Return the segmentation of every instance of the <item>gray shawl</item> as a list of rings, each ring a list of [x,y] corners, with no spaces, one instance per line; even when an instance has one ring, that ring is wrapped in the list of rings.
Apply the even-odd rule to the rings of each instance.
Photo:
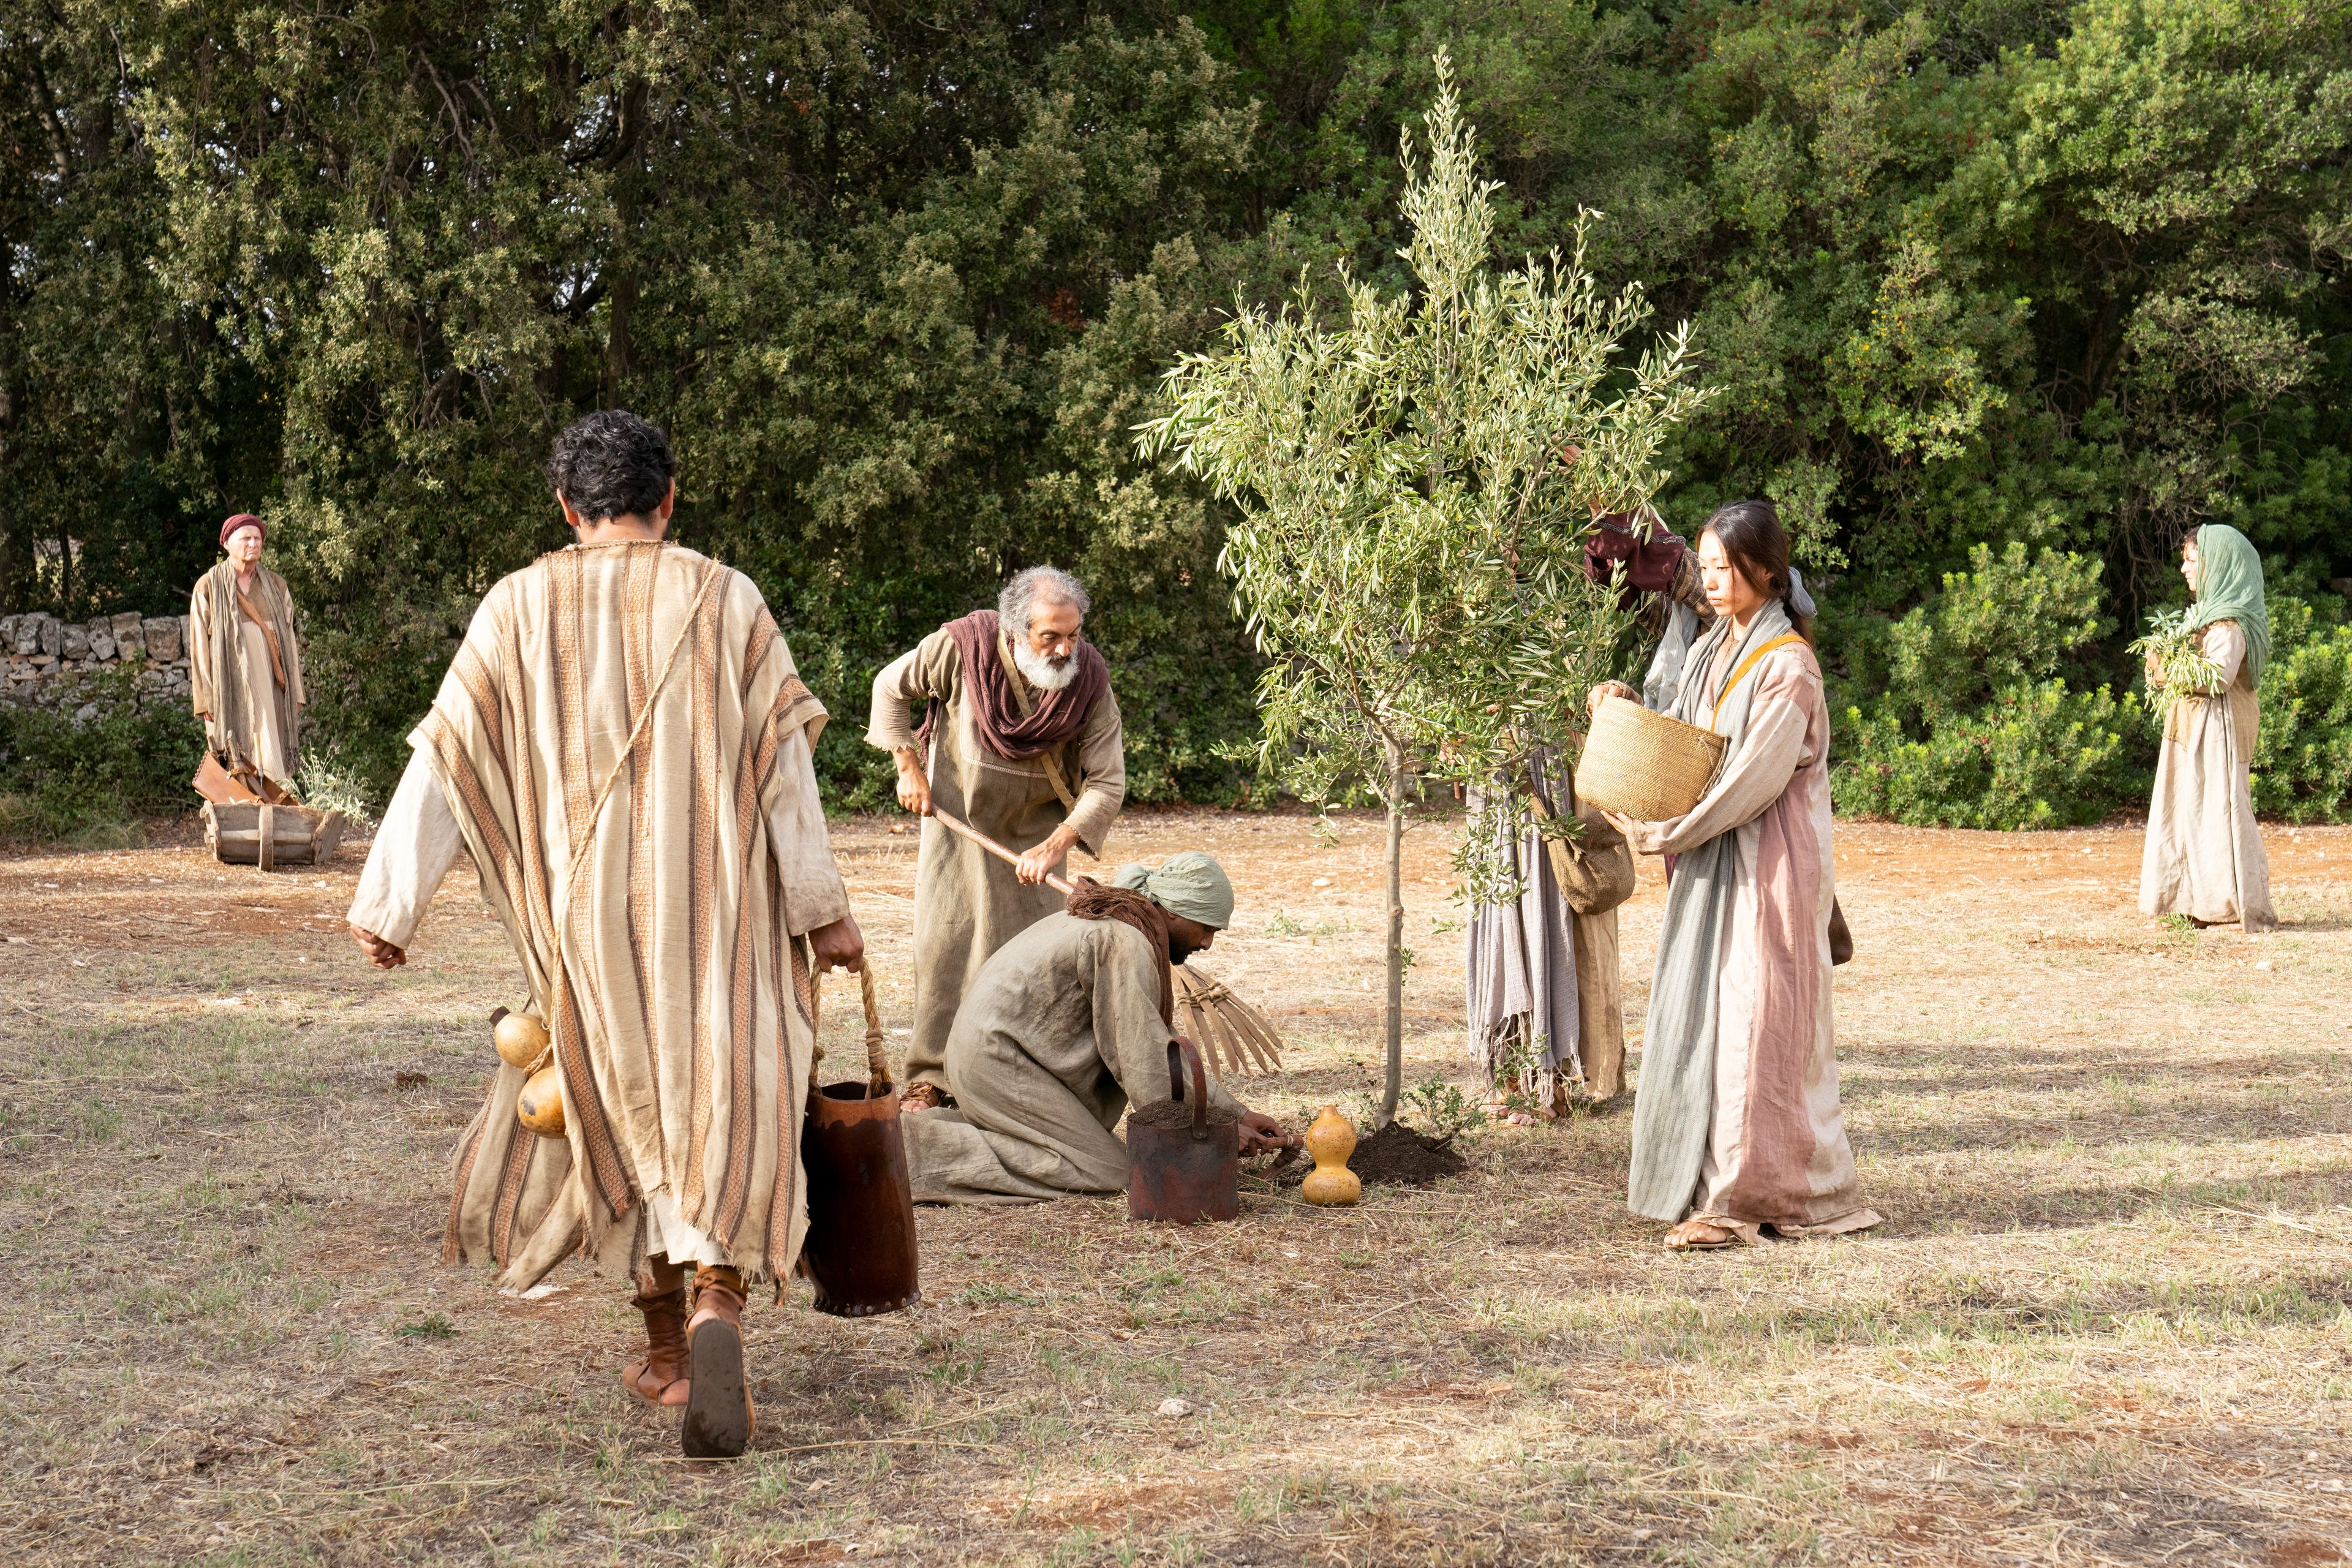
[[[1685,1217],[1698,1186],[1713,1115],[1719,968],[1727,921],[1736,904],[1738,859],[1736,832],[1726,832],[1675,857],[1655,964],[1633,1126],[1627,1203],[1635,1215],[1669,1223]],[[1675,718],[1713,728],[1728,739],[1725,767],[1743,745],[1756,686],[1752,672],[1716,710],[1708,676],[1731,625],[1724,616],[1691,648],[1682,679],[1667,710]],[[1748,651],[1794,628],[1784,602],[1772,601],[1758,612],[1726,670],[1735,670]]]
[[[1496,821],[1496,852],[1524,880],[1522,895],[1509,903],[1476,905],[1471,919],[1465,977],[1471,1052],[1492,1085],[1500,1088],[1514,1076],[1524,1077],[1517,1087],[1548,1108],[1560,1081],[1582,1079],[1579,990],[1571,914],[1539,834],[1532,826],[1514,839],[1502,820]],[[1545,757],[1530,759],[1530,778],[1549,810],[1558,811],[1557,785],[1546,776]]]

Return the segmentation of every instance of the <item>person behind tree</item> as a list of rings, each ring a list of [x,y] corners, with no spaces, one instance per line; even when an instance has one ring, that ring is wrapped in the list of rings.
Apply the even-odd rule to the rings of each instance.
[[[811,755],[826,718],[751,580],[665,538],[676,500],[675,460],[663,432],[630,414],[607,410],[576,421],[557,438],[548,474],[576,541],[491,586],[411,743],[415,752],[385,814],[348,917],[355,937],[378,967],[394,968],[461,846],[471,854],[486,900],[507,929],[560,1072],[563,1137],[538,1137],[516,1119],[526,1071],[502,1065],[457,1155],[445,1258],[496,1261],[502,1287],[527,1289],[572,1255],[635,1279],[650,1348],[623,1380],[642,1399],[684,1409],[680,1440],[689,1457],[741,1453],[752,1428],[740,1331],[746,1290],[793,1270],[807,1223],[800,1131],[813,1069],[813,973],[862,965],[863,941],[830,848]]]
[[[2216,670],[2209,689],[2176,693],[2166,715],[2144,851],[2139,904],[2147,915],[2183,914],[2201,927],[2237,921],[2247,935],[2271,931],[2277,923],[2269,889],[2267,858],[2251,801],[2251,764],[2260,724],[2257,687],[2272,647],[2262,563],[2250,540],[2230,525],[2207,524],[2183,538],[2181,570],[2196,600],[2188,623]],[[2147,666],[2149,685],[2161,686],[2162,672],[2152,654]]]
[[[1560,855],[1533,826],[1514,841],[1496,843],[1496,855],[1524,879],[1518,899],[1474,906],[1465,949],[1465,997],[1471,1053],[1489,1082],[1488,1112],[1517,1122],[1566,1114],[1572,1085],[1602,1101],[1622,1092],[1625,1051],[1617,907],[1571,910],[1559,871]],[[1586,552],[1588,575],[1597,584],[1618,583],[1622,602],[1660,642],[1646,689],[1671,690],[1685,651],[1713,614],[1706,605],[1696,556],[1646,503],[1630,512],[1595,512]],[[1518,785],[1540,816],[1581,817],[1584,830],[1573,851],[1591,873],[1630,869],[1626,847],[1596,810],[1577,801],[1570,762],[1539,750]],[[1614,896],[1631,893],[1630,879]]]
[[[948,623],[879,672],[874,683],[867,742],[896,757],[898,801],[906,810],[929,816],[935,805],[1020,854],[1012,867],[931,820],[923,825],[914,895],[914,1028],[906,1063],[907,1110],[952,1103],[943,1063],[947,1038],[967,989],[992,955],[1016,933],[1062,908],[1062,896],[1045,885],[1076,844],[1098,856],[1124,799],[1123,724],[1103,656],[1081,636],[1090,600],[1076,579],[1049,566],[1024,569],[1006,584],[995,610],[980,610]],[[911,705],[931,704],[920,728],[909,728]]]
[[[207,745],[226,771],[268,798],[284,799],[299,770],[299,721],[307,700],[290,595],[282,577],[259,564],[267,531],[263,521],[251,513],[238,513],[225,520],[219,538],[226,557],[199,579],[191,595],[189,656],[192,707],[205,728]]]
[[[1859,1200],[1858,1179],[1840,1107],[1832,1016],[1830,928],[1833,900],[1828,712],[1807,616],[1794,605],[1788,538],[1770,502],[1748,500],[1717,509],[1702,531],[1697,557],[1715,620],[1688,650],[1665,710],[1674,717],[1726,736],[1729,744],[1715,781],[1691,813],[1666,822],[1639,822],[1607,814],[1639,852],[1673,857],[1635,1108],[1628,1206],[1643,1216],[1673,1223],[1669,1248],[1713,1247],[1755,1238],[1766,1226],[1785,1236],[1844,1232],[1880,1223]],[[1589,699],[1633,694],[1613,682]]]
[[[1173,1001],[1171,965],[1208,948],[1232,918],[1234,894],[1220,865],[1202,852],[1175,854],[1156,868],[1123,866],[1110,887],[1080,877],[1063,910],[1029,924],[987,959],[964,996],[945,1045],[942,1064],[955,1103],[903,1122],[914,1196],[919,1202],[1009,1204],[1122,1191],[1129,1176],[1128,1152],[1114,1130],[1128,1106],[1168,1099]],[[1271,1118],[1246,1110],[1213,1084],[1212,1101],[1240,1115],[1243,1153],[1297,1144]]]

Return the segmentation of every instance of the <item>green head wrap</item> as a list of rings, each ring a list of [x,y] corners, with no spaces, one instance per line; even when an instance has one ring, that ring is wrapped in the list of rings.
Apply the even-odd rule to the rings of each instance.
[[[2195,587],[2196,602],[2186,623],[2191,630],[2227,621],[2236,621],[2246,637],[2245,670],[2250,685],[2258,683],[2273,645],[2266,610],[2263,570],[2259,554],[2249,540],[2235,528],[2223,524],[2206,524],[2197,531],[2199,564]]]
[[[1215,859],[1201,851],[1184,851],[1171,857],[1152,870],[1136,863],[1120,867],[1112,884],[1118,888],[1140,891],[1166,911],[1221,931],[1230,923],[1235,901],[1231,882]]]

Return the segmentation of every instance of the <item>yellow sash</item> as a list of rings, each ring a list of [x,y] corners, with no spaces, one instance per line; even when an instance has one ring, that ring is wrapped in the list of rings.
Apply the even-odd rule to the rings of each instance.
[[[1784,646],[1803,641],[1801,635],[1789,631],[1753,649],[1736,668],[1717,698],[1711,710],[1708,731],[1714,732],[1721,707],[1743,678],[1768,654]]]

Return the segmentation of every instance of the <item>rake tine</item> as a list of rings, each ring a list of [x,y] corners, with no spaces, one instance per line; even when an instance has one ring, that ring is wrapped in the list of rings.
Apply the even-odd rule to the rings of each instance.
[[[1223,1019],[1215,1006],[1205,1003],[1196,1003],[1196,1016],[1199,1020],[1201,1033],[1209,1048],[1208,1054],[1221,1078],[1227,1076],[1234,1069],[1231,1045],[1223,1031]]]
[[[1248,1028],[1253,1045],[1258,1051],[1264,1070],[1270,1072],[1278,1069],[1280,1063],[1280,1040],[1268,1021],[1256,1010],[1236,996],[1234,1000],[1235,1010]]]

